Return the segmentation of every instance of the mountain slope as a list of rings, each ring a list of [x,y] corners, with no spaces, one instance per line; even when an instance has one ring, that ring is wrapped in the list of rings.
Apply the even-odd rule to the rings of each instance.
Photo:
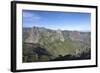
[[[23,28],[23,55],[24,59],[23,57],[23,62],[27,62],[40,61],[46,61],[55,59],[59,57],[59,56],[61,57],[65,57],[63,56],[69,55],[77,57],[81,57],[80,56],[84,51],[84,53],[90,53],[91,44],[89,43],[91,43],[90,32],[82,32],[76,31],[60,30],[53,30],[44,28],[40,27],[42,28],[37,27],[34,27],[30,28]],[[41,48],[46,50],[44,52],[43,50],[41,55],[38,54],[42,51],[38,51],[40,52],[36,53],[36,50],[34,53],[34,49],[38,50],[36,49],[40,48],[40,50],[42,49]],[[45,52],[49,53],[46,55],[44,55]],[[89,58],[90,58],[90,54],[89,54]],[[31,57],[30,59],[29,57],[30,55]],[[27,56],[28,58],[26,59]]]

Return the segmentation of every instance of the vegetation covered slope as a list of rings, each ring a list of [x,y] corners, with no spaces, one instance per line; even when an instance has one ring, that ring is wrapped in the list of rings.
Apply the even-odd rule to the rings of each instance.
[[[91,47],[91,39],[90,37],[91,33],[89,32],[82,32],[76,31],[60,30],[54,30],[43,28],[35,27],[31,27],[33,28],[23,28],[23,62],[32,62],[36,61],[34,62],[41,61],[47,61],[64,60],[68,60],[85,59],[90,59],[91,53],[90,55]]]

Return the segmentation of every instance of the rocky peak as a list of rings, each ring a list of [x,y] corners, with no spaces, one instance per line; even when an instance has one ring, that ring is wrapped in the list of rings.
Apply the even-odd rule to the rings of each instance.
[[[38,29],[40,28],[35,27],[31,28],[31,31],[29,33],[29,37],[24,41],[27,43],[38,43],[39,41],[40,36],[39,38],[40,35],[39,34],[39,30]]]
[[[64,42],[64,37],[61,30],[58,30],[56,31],[58,39],[63,42]]]

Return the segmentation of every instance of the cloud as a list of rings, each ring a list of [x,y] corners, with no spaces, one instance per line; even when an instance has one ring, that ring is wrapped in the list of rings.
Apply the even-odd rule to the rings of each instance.
[[[40,16],[32,12],[26,12],[28,11],[25,12],[24,10],[23,14],[23,18],[24,22],[30,22],[28,23],[38,20],[42,19],[41,18]]]

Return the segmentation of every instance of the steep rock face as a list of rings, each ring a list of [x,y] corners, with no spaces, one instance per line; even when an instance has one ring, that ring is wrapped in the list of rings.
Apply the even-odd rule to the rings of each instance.
[[[56,35],[59,40],[63,42],[64,42],[64,37],[61,30],[58,30],[56,31],[57,35]]]
[[[71,40],[76,41],[81,41],[82,40],[80,36],[81,36],[80,33],[81,32],[76,31],[72,31],[71,33],[70,31],[70,36],[69,36]]]
[[[25,40],[26,43],[38,43],[40,38],[40,36],[39,31],[37,27],[33,27],[33,29],[32,27],[29,33],[29,35]]]

